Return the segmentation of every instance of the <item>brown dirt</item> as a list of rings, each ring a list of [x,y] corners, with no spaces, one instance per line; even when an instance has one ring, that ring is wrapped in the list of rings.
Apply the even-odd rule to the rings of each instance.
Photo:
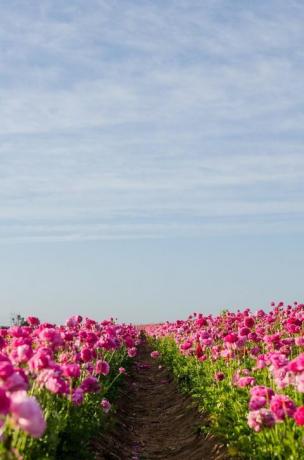
[[[218,460],[227,459],[224,447],[219,444],[214,437],[200,433],[199,429],[204,423],[204,418],[198,411],[191,398],[182,395],[179,391],[169,372],[164,368],[159,369],[159,362],[150,358],[151,351],[147,345],[143,344],[139,354],[121,389],[117,405],[118,409],[115,415],[115,424],[110,430],[95,441],[96,460],[163,460],[167,459],[186,460]]]

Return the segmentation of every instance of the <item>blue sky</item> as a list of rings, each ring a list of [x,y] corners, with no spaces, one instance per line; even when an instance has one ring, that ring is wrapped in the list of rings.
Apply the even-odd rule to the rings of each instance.
[[[5,322],[12,312],[35,313],[48,320],[60,321],[69,313],[80,313],[102,318],[111,314],[124,320],[153,321],[184,316],[192,310],[217,311],[226,306],[265,306],[272,298],[290,301],[303,296],[303,263],[300,257],[304,242],[304,149],[303,145],[304,67],[304,5],[302,1],[265,1],[192,0],[40,1],[0,1],[0,276],[1,281],[0,321]]]

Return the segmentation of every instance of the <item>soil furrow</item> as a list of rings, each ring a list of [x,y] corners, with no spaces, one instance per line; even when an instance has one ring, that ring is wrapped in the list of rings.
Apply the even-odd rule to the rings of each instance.
[[[128,460],[154,460],[158,459],[195,460],[219,460],[227,458],[224,448],[218,443],[214,437],[201,434],[199,429],[204,423],[204,418],[198,411],[191,399],[181,394],[178,389],[169,372],[150,357],[151,350],[147,344],[142,344],[139,354],[122,387],[117,405],[118,409],[114,417],[115,421],[112,428],[102,435],[94,444],[96,455],[96,460]]]

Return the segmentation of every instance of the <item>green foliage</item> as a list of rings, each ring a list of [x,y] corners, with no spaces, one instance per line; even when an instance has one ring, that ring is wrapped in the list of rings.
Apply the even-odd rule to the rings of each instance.
[[[103,397],[113,401],[117,392],[120,380],[123,376],[119,373],[119,367],[128,367],[130,360],[124,347],[112,353],[105,353],[104,358],[111,363],[110,372],[107,376],[100,376],[101,390],[97,393],[87,393],[82,404],[78,406],[73,405],[66,396],[55,395],[44,389],[35,388],[32,393],[39,401],[44,410],[48,428],[42,438],[35,439],[18,430],[14,430],[9,443],[11,448],[17,448],[24,460],[86,460],[93,457],[91,446],[93,438],[106,429],[107,425],[111,420],[111,415],[104,413],[100,405]],[[17,460],[15,456],[10,453],[2,446],[4,451],[0,453],[0,460]]]
[[[248,389],[239,388],[233,385],[232,381],[234,373],[241,368],[253,368],[253,359],[244,356],[241,361],[237,360],[226,361],[223,359],[200,361],[194,356],[184,356],[179,350],[174,340],[169,337],[158,340],[150,339],[153,343],[153,348],[161,352],[162,362],[171,370],[181,389],[192,396],[198,403],[200,409],[205,415],[205,424],[200,428],[203,432],[215,434],[219,439],[224,441],[227,447],[229,457],[238,459],[257,460],[297,460],[304,459],[304,433],[302,428],[296,426],[292,420],[288,420],[283,423],[277,423],[273,429],[265,429],[257,433],[250,429],[247,423],[249,393]],[[258,385],[272,386],[267,370],[259,370],[255,375]],[[290,395],[297,404],[303,404],[303,395],[290,390]],[[219,371],[225,374],[224,380],[218,382],[214,378],[214,374]]]

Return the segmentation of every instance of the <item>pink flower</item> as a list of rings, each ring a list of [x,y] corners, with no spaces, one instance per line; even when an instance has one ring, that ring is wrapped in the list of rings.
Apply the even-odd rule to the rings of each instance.
[[[14,392],[12,391],[25,390],[28,388],[28,383],[27,379],[22,370],[15,370],[9,377],[4,380],[2,384],[0,384],[1,388],[4,390]]]
[[[103,398],[101,402],[101,406],[104,412],[107,413],[109,412],[111,408],[111,404],[107,399]]]
[[[97,392],[100,390],[100,385],[98,381],[95,377],[91,376],[90,376],[86,378],[85,378],[81,384],[80,388],[86,393]]]
[[[120,367],[119,369],[119,373],[122,374],[126,373],[126,369],[124,367]]]
[[[39,404],[35,398],[27,395],[25,391],[18,391],[11,394],[11,403],[10,410],[12,414],[13,420],[16,425],[24,431],[28,433],[32,436],[37,438],[42,436],[46,428],[46,423],[43,416],[43,413]]]
[[[214,380],[218,381],[222,381],[225,377],[225,374],[222,372],[216,372],[214,375]]]
[[[77,388],[73,391],[72,396],[72,401],[74,405],[78,406],[82,404],[84,397],[84,392],[81,388]]]
[[[5,415],[9,412],[10,404],[10,399],[7,395],[5,391],[2,389],[0,389],[0,414],[4,414]]]
[[[297,408],[293,416],[294,419],[297,425],[301,426],[304,425],[304,406],[301,406]]]
[[[270,404],[270,408],[274,416],[277,421],[281,421],[285,419],[286,416],[290,417],[294,417],[293,416],[296,410],[296,406],[292,400],[287,396],[282,394],[275,394],[271,399]]]
[[[261,409],[254,411],[249,412],[248,417],[248,423],[249,427],[253,429],[254,431],[258,432],[264,427],[272,427],[275,423],[275,419],[271,411],[268,410],[264,408],[261,408]]]
[[[234,343],[238,341],[238,337],[237,334],[233,333],[229,333],[231,334],[227,334],[224,338],[224,341],[230,344]]]
[[[90,349],[88,348],[82,348],[81,353],[80,353],[82,361],[85,362],[89,362],[92,358],[92,353]]]
[[[51,375],[47,380],[45,384],[45,388],[49,390],[51,393],[58,394],[68,394],[69,390],[69,388],[67,382],[61,378],[62,377]]]
[[[236,381],[235,385],[241,388],[243,388],[247,386],[251,386],[254,385],[255,381],[255,378],[250,376],[243,376],[245,377],[241,377]]]
[[[62,367],[63,375],[69,378],[79,378],[80,376],[80,368],[79,364],[67,364],[63,366]]]
[[[288,363],[288,370],[289,370],[293,372],[300,372],[304,371],[304,353],[301,353],[300,355]]]
[[[157,351],[152,351],[150,355],[152,357],[150,358],[157,359],[160,355],[161,354]]]
[[[250,328],[250,329],[254,326],[255,322],[254,318],[249,316],[244,319],[244,323],[245,327]]]
[[[295,345],[303,347],[304,345],[304,337],[302,336],[298,336],[300,337],[296,337],[295,340]]]
[[[137,351],[136,347],[132,347],[128,349],[128,356],[131,357],[135,357],[137,355]]]
[[[0,379],[6,380],[9,376],[13,374],[14,370],[14,368],[10,361],[6,360],[4,361],[0,361]]]
[[[99,360],[96,363],[95,368],[95,372],[98,376],[100,374],[104,375],[108,375],[110,371],[110,366],[107,361]]]
[[[180,347],[181,349],[181,350],[185,351],[191,348],[193,344],[193,341],[192,340],[188,340],[184,342],[183,342]]]
[[[251,331],[250,330],[248,327],[243,327],[239,330],[239,334],[241,337],[248,336]]]
[[[29,325],[34,326],[38,326],[40,324],[40,320],[36,317],[32,316],[30,316],[26,318],[26,321]]]
[[[72,328],[76,327],[77,325],[81,323],[82,319],[82,317],[78,315],[74,315],[67,319],[66,324],[67,327]]]
[[[265,396],[252,396],[249,402],[249,407],[250,411],[254,411],[266,406],[267,402],[267,400]]]
[[[63,342],[62,338],[59,332],[59,331],[54,328],[50,327],[44,327],[39,334],[39,337],[42,342],[45,342],[53,346],[61,345]]]
[[[274,392],[271,388],[265,387],[267,386],[257,385],[259,386],[254,386],[254,387],[250,389],[250,392],[251,396],[258,397],[264,397],[267,399],[268,403],[272,397],[273,395],[274,397]]]
[[[29,361],[28,363],[30,371],[33,373],[41,371],[41,370],[49,367],[51,362],[51,350],[50,350],[46,348],[39,348]]]
[[[14,357],[16,362],[20,364],[23,363],[27,363],[32,356],[33,354],[32,348],[29,345],[25,344],[24,344],[19,346],[14,349],[15,352]]]

